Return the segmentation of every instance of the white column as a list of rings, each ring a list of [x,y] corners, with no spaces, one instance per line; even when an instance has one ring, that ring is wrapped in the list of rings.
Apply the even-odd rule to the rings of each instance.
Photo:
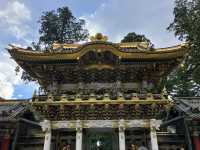
[[[125,133],[124,120],[120,120],[119,123],[119,150],[125,150]]]
[[[82,150],[82,130],[80,127],[78,130],[77,128],[76,135],[76,150]]]
[[[158,144],[156,130],[157,126],[156,121],[155,119],[151,119],[150,122],[150,131],[151,145],[151,150],[158,150]]]
[[[78,120],[76,122],[76,150],[82,150],[82,127],[81,122],[82,121]]]
[[[50,150],[51,148],[51,122],[47,120],[46,120],[40,124],[42,124],[42,129],[45,133],[44,145],[43,150]]]

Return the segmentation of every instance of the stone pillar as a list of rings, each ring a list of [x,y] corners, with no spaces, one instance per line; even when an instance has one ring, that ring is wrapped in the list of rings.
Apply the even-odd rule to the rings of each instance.
[[[44,133],[45,131],[45,135],[44,144],[43,150],[50,150],[51,148],[51,122],[48,120],[44,120],[46,121],[42,122],[42,129]]]
[[[200,139],[199,135],[197,131],[194,131],[193,134],[193,142],[195,150],[200,150]]]
[[[124,120],[120,120],[119,123],[119,150],[125,150],[125,133]]]
[[[10,135],[5,135],[3,139],[2,140],[1,146],[1,150],[9,150],[10,144],[11,143],[10,139]]]
[[[82,150],[82,130],[80,127],[78,130],[77,128],[76,135],[76,150]]]
[[[77,120],[76,125],[76,150],[82,150],[82,128],[80,120]]]
[[[150,131],[151,145],[151,150],[160,150],[158,148],[158,144],[156,130],[157,126],[156,121],[155,119],[151,119],[150,122]]]

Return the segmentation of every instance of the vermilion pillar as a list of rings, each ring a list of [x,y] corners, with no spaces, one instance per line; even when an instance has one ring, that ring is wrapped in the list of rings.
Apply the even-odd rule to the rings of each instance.
[[[1,144],[1,150],[9,150],[10,144],[11,143],[10,140],[10,135],[9,137],[8,135],[4,137]]]
[[[197,131],[194,131],[193,136],[193,141],[195,150],[200,150],[200,138]]]

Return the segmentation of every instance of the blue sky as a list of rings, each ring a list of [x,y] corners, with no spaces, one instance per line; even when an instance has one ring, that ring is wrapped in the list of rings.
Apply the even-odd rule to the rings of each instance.
[[[59,7],[68,6],[76,17],[85,19],[87,23],[86,26],[89,30],[90,34],[93,35],[98,32],[101,32],[109,37],[109,40],[113,42],[118,42],[129,32],[134,32],[146,35],[155,45],[155,47],[165,47],[175,45],[181,42],[174,37],[174,35],[166,30],[167,26],[173,21],[173,14],[174,0],[168,0],[163,1],[159,0],[151,0],[153,1],[145,0],[51,0],[0,0],[0,72],[0,97],[9,98],[31,98],[33,91],[38,87],[33,83],[26,84],[20,79],[21,71],[17,76],[14,70],[16,66],[16,64],[9,56],[5,49],[9,43],[15,44],[21,46],[28,46],[33,41],[37,41],[39,35],[38,34],[39,25],[37,22],[41,16],[42,12],[56,9]]]

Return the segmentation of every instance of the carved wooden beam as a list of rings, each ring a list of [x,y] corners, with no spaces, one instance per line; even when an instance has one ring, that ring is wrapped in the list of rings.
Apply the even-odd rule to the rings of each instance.
[[[83,128],[118,128],[121,122],[119,121],[121,120],[79,120],[80,123]],[[124,120],[123,124],[125,128],[140,127],[145,128],[149,128],[150,126],[150,120],[146,119],[140,119],[136,120]],[[77,120],[72,120],[70,121],[52,121],[52,128],[55,129],[72,128],[77,128]],[[161,120],[156,120],[155,122],[159,127],[162,122]]]

